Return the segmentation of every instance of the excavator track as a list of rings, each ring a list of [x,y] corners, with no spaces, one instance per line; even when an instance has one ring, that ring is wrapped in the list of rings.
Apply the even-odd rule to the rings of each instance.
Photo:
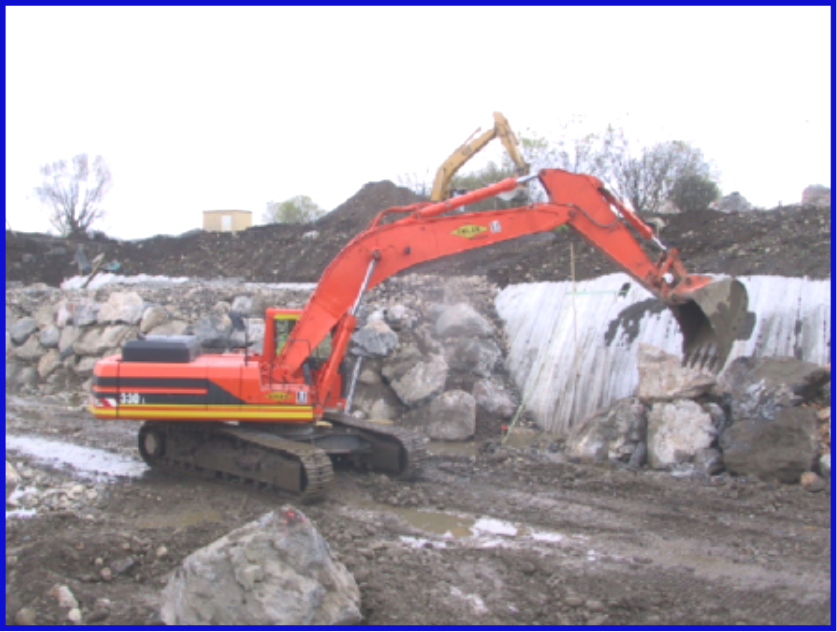
[[[357,433],[376,444],[381,455],[389,452],[389,458],[383,457],[376,459],[374,454],[370,465],[372,469],[386,471],[401,479],[406,480],[414,478],[419,474],[422,464],[427,459],[427,451],[425,443],[421,436],[409,429],[370,421],[361,420],[342,412],[327,409],[323,416],[324,420],[337,426]],[[391,450],[381,449],[382,442],[385,446],[397,448],[395,453]]]
[[[255,485],[262,485],[295,495],[306,502],[318,500],[326,494],[333,478],[333,467],[328,454],[315,446],[281,437],[269,432],[220,424],[147,422],[140,428],[138,440],[140,454],[146,463],[155,468],[192,472]]]

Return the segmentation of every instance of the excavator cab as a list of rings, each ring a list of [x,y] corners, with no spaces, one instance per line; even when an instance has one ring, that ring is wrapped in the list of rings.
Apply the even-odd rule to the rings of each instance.
[[[274,312],[271,319],[273,323],[273,355],[278,356],[284,349],[290,337],[292,331],[296,325],[301,315],[301,310],[280,310],[282,311],[270,310]],[[309,359],[314,360],[317,365],[315,369],[331,356],[332,350],[331,340],[333,335],[330,331],[326,336],[310,353]]]
[[[288,345],[301,345],[307,349],[307,357],[301,367],[305,383],[313,387],[320,383],[322,368],[331,357],[333,352],[332,342],[333,332],[328,332],[320,343],[312,349],[309,340],[293,339],[291,335],[302,314],[302,310],[278,309],[271,308],[266,311],[266,323],[265,340],[273,340],[272,348],[264,351],[267,357],[274,359],[279,357]],[[329,403],[335,406],[344,396],[344,387],[345,361],[338,366],[336,378],[337,384],[334,390],[335,394]]]

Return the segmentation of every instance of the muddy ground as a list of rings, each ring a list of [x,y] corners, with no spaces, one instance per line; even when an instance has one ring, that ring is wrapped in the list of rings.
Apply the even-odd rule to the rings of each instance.
[[[339,470],[329,498],[312,505],[295,504],[312,520],[360,584],[365,622],[370,625],[826,625],[830,617],[830,491],[811,493],[799,487],[721,477],[710,479],[678,478],[668,473],[562,463],[535,434],[498,448],[495,442],[431,447],[432,455],[418,480],[402,483],[380,474]],[[55,585],[66,585],[78,600],[82,623],[101,625],[159,625],[159,595],[170,573],[190,552],[294,499],[217,480],[174,477],[147,470],[135,454],[135,424],[96,422],[78,408],[7,397],[7,453],[27,477],[23,486],[40,494],[35,515],[6,517],[7,580],[6,623],[14,625],[16,616],[32,616],[36,625],[69,624],[69,611],[50,593]],[[113,465],[52,466],[8,445],[23,435],[60,443],[61,460],[73,461],[74,446],[94,447],[130,463],[138,475],[118,476]],[[97,479],[89,470],[101,468]]]

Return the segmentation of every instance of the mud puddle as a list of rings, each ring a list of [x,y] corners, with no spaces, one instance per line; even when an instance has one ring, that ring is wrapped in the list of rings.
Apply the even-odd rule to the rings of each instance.
[[[6,449],[15,452],[26,455],[37,463],[63,470],[69,470],[80,477],[102,482],[121,477],[138,478],[148,471],[148,467],[139,460],[99,449],[86,447],[63,441],[52,440],[31,436],[6,434]]]
[[[426,533],[434,539],[408,536],[402,536],[401,540],[406,543],[417,546],[435,545],[444,547],[448,543],[466,540],[483,548],[508,545],[517,542],[533,542],[557,544],[567,541],[581,542],[587,539],[584,535],[569,535],[553,530],[538,528],[525,523],[513,522],[484,515],[480,516],[457,512],[450,512],[428,508],[396,507],[372,501],[362,501],[358,506],[363,509],[383,513],[391,513],[397,515],[409,525]]]

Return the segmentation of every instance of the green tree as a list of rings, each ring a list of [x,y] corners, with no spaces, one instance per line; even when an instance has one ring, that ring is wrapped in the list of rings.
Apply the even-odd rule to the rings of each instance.
[[[312,222],[322,216],[326,211],[318,206],[309,196],[303,195],[298,195],[281,202],[277,202],[271,201],[267,203],[265,213],[263,216],[263,222],[269,224],[279,223],[286,224],[303,224]]]
[[[522,152],[534,171],[544,168],[560,168],[571,172],[588,174],[599,178],[608,189],[632,205],[637,212],[657,212],[664,201],[671,198],[674,185],[681,179],[692,176],[711,182],[718,179],[713,165],[705,160],[700,150],[683,141],[669,141],[638,148],[636,141],[630,141],[623,128],[612,124],[600,132],[583,131],[583,117],[574,116],[564,122],[556,138],[548,138],[529,129],[521,136]],[[541,188],[533,185],[530,190],[532,199],[543,200],[545,195]]]
[[[110,170],[101,156],[96,156],[91,163],[86,153],[82,153],[69,160],[60,160],[41,166],[42,183],[34,189],[36,196],[50,211],[49,222],[62,236],[74,237],[87,231],[94,222],[104,217],[105,213],[101,206],[102,200],[113,184]]]
[[[705,210],[714,201],[720,197],[720,189],[714,181],[704,176],[696,174],[687,174],[676,181],[672,188],[670,200],[683,212],[691,212]]]

